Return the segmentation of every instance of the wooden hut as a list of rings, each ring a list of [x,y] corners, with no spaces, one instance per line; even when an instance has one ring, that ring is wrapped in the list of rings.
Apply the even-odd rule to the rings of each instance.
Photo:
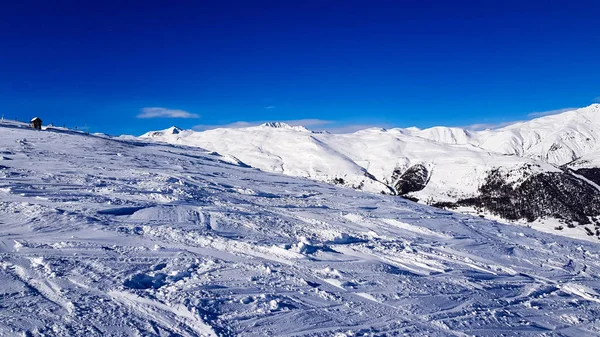
[[[30,121],[30,126],[35,129],[41,130],[42,126],[42,120],[40,118],[36,117]]]

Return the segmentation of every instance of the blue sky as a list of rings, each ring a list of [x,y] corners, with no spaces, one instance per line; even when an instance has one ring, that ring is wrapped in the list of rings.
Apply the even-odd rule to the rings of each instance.
[[[413,126],[493,124],[529,118],[529,114],[592,104],[600,95],[599,1],[325,1],[109,1],[5,1],[0,12],[0,112],[6,118],[28,119],[37,114],[46,122],[75,127],[87,125],[95,132],[138,134],[175,125],[186,128],[208,128],[218,125],[247,125],[264,121],[289,121],[306,124],[314,129],[347,130],[364,126]]]

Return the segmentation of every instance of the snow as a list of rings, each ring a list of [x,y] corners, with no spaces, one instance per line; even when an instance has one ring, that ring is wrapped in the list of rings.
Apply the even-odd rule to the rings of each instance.
[[[326,181],[332,181],[336,178],[341,178],[350,185],[356,186],[363,184],[365,189],[373,192],[390,191],[386,185],[376,180],[366,176],[366,170],[351,159],[332,148],[318,136],[301,127],[293,127],[283,123],[267,123],[259,126],[239,129],[219,129],[203,132],[185,131],[178,134],[171,134],[167,130],[147,133],[141,137],[146,138],[164,140],[177,144],[193,145],[233,157],[251,166],[266,171]]]
[[[557,168],[547,163],[531,159],[494,152],[469,144],[467,140],[474,137],[472,132],[456,128],[408,129],[391,129],[371,128],[348,134],[311,133],[306,130],[297,130],[292,127],[267,127],[263,126],[229,129],[225,128],[199,132],[189,131],[174,135],[164,131],[146,133],[142,138],[171,143],[195,146],[230,155],[251,166],[266,171],[330,182],[342,177],[345,185],[376,193],[389,193],[393,183],[392,174],[396,168],[403,171],[416,164],[423,164],[430,172],[429,182],[424,190],[411,194],[421,200],[452,201],[475,196],[491,170],[500,167],[505,171],[511,181],[518,183],[525,177],[537,172],[558,172]]]
[[[580,226],[568,227],[563,220],[553,218],[543,217],[531,222],[524,219],[517,220],[509,222],[511,224],[531,228],[545,233],[564,236],[575,239],[598,243],[598,238],[595,236],[591,236],[586,233],[585,227],[592,229],[594,229],[594,226]],[[506,220],[485,210],[477,210],[472,207],[461,206],[456,208],[455,211],[465,214],[475,216],[479,216],[489,220],[507,223]],[[557,230],[556,228],[562,228],[561,230]]]
[[[457,128],[437,127],[424,130],[418,130],[411,132],[411,134],[445,144],[470,144],[489,151],[510,155],[517,155],[544,161],[556,165],[563,165],[587,154],[600,150],[600,104],[593,104],[586,107],[553,115],[537,118],[529,121],[516,123],[499,129],[479,131],[470,131]]]
[[[164,144],[131,137],[112,138],[49,128],[45,131],[32,130],[19,123],[0,122],[0,154],[4,157],[0,172],[0,336],[345,336],[550,335],[579,336],[600,334],[600,253],[597,244],[420,205],[397,197],[362,192],[300,178],[262,172],[203,148]],[[404,137],[400,132],[370,130],[359,134],[365,143],[376,144],[373,135],[389,133],[380,146]],[[354,160],[347,160],[336,150],[313,141],[313,155],[335,151],[340,161],[352,169]],[[286,136],[295,137],[300,131],[271,127]],[[469,161],[486,157],[480,149]],[[456,151],[470,151],[468,145],[456,145]],[[406,146],[403,151],[418,153],[416,147]]]
[[[408,194],[422,203],[453,202],[478,196],[480,187],[485,184],[490,172],[497,170],[506,181],[516,187],[533,175],[549,172],[561,172],[561,164],[573,169],[600,166],[600,103],[583,108],[513,124],[499,129],[476,131],[453,127],[438,126],[422,130],[414,127],[389,129],[371,128],[348,134],[315,133],[301,127],[275,122],[247,128],[224,128],[199,132],[189,130],[173,134],[168,130],[146,133],[141,138],[153,141],[200,147],[230,157],[232,163],[241,163],[261,170],[337,184],[369,192],[394,194],[398,176],[393,172],[404,172],[414,165],[421,165],[428,170],[427,183],[424,189]],[[566,235],[587,239],[584,230],[561,232]],[[533,226],[537,228],[549,223],[538,218]],[[554,226],[543,230],[554,230]]]
[[[292,126],[286,123],[282,122],[266,122],[268,123],[264,123],[259,127],[266,128],[270,128],[283,129],[296,131],[305,132],[310,132],[309,130],[302,126]]]

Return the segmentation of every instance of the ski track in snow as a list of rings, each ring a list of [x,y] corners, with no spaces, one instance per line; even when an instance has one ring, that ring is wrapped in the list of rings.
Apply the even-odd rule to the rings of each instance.
[[[587,336],[600,335],[600,265],[598,245],[432,208],[395,197],[365,193],[307,180],[265,173],[202,149],[83,134],[60,129],[35,131],[7,122],[0,126],[0,265],[0,336],[394,336],[543,335]]]

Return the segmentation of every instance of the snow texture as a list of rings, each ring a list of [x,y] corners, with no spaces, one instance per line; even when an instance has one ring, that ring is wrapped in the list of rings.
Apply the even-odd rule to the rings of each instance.
[[[600,334],[600,255],[596,244],[437,209],[392,196],[362,192],[309,180],[262,172],[239,161],[196,147],[161,144],[131,137],[112,138],[52,128],[37,132],[17,123],[2,122],[0,129],[0,336],[460,336],[468,335],[591,336]],[[315,140],[312,155],[332,150]],[[338,160],[358,172],[360,168],[340,155]],[[365,141],[380,131],[363,131]],[[273,139],[272,146],[286,146]]]

